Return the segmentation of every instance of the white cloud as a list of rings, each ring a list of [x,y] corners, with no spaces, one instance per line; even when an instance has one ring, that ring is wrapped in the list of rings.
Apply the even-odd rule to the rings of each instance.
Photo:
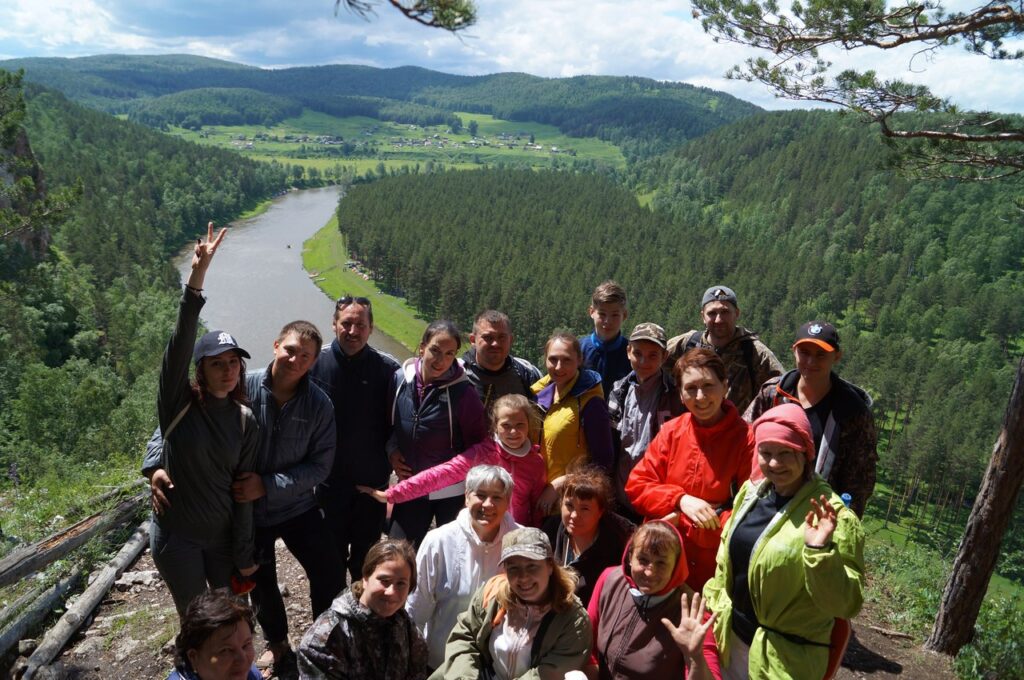
[[[453,73],[473,75],[513,70],[552,78],[584,74],[637,75],[719,89],[771,109],[809,106],[776,98],[762,85],[725,80],[727,68],[758,52],[737,45],[713,42],[690,16],[689,3],[679,0],[478,0],[479,24],[458,35],[418,26],[382,2],[369,22],[342,8],[335,16],[333,0],[316,0],[283,5],[277,0],[238,0],[213,3],[205,0],[53,0],[6,0],[0,7],[0,50],[11,56],[74,56],[107,52],[148,53],[186,52],[270,67],[336,63],[354,63],[390,67],[410,64]],[[936,52],[931,63],[919,57],[912,61],[917,72],[908,71],[912,50],[885,53],[866,49],[836,55],[836,65],[875,69],[881,74],[922,83],[966,108],[1024,112],[1024,62],[993,62],[952,47]],[[969,8],[969,0],[953,0],[959,8]]]

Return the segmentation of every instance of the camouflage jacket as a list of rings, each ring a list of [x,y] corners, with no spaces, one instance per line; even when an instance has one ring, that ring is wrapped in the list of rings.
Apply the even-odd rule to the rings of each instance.
[[[830,421],[834,421],[834,430],[819,444],[816,468],[837,494],[849,493],[852,497],[851,506],[858,517],[862,517],[876,481],[877,451],[877,433],[871,409],[872,399],[864,390],[832,373],[832,384]],[[744,419],[751,423],[770,408],[785,403],[801,404],[795,390],[800,376],[795,369],[765,383],[744,414]]]
[[[739,412],[743,413],[762,385],[770,379],[783,373],[783,366],[771,350],[752,331],[738,326],[732,340],[724,348],[716,348],[707,337],[707,333],[694,330],[671,338],[668,343],[668,356],[665,364],[670,371],[677,359],[687,351],[687,346],[711,349],[721,357],[726,367],[729,385],[726,398],[733,402]]]
[[[388,618],[382,618],[360,603],[349,589],[336,598],[329,609],[321,614],[305,634],[297,651],[300,678],[312,680],[333,679],[400,680],[421,680],[427,677],[427,649],[426,644],[405,610],[401,609]]]

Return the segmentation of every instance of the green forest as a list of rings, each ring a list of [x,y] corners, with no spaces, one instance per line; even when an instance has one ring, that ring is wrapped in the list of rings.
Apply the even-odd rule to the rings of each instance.
[[[28,86],[22,100],[15,76],[0,71],[0,91],[4,92],[0,121],[5,150],[15,144],[22,124],[51,196],[63,196],[40,229],[7,235],[0,242],[0,403],[0,468],[3,472],[3,532],[30,540],[44,534],[54,516],[105,488],[136,477],[139,450],[154,425],[153,401],[159,358],[173,322],[178,278],[169,258],[210,219],[222,224],[286,187],[286,175],[282,167],[252,162],[226,151],[196,146],[74,104],[55,92]],[[40,197],[29,195],[13,208],[25,211]]]

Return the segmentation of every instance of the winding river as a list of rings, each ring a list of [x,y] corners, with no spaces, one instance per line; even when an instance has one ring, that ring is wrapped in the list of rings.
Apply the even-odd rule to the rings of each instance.
[[[205,283],[205,294],[208,299],[200,317],[208,328],[228,330],[253,357],[248,366],[252,368],[267,365],[273,357],[273,342],[282,325],[296,319],[306,319],[316,324],[327,342],[333,338],[332,321],[334,304],[312,281],[302,265],[302,244],[326,224],[336,210],[339,194],[337,186],[289,193],[275,200],[269,209],[257,217],[232,223],[231,228],[216,256]],[[410,355],[409,351],[391,337],[375,329],[370,344],[403,360]],[[191,258],[191,249],[186,249],[174,262],[183,279],[187,276]]]

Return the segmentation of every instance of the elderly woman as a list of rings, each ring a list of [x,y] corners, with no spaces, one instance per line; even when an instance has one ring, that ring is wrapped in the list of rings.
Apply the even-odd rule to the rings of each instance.
[[[722,525],[728,516],[734,494],[749,476],[753,447],[749,426],[740,416],[735,406],[725,398],[728,388],[725,363],[714,351],[698,348],[689,351],[676,362],[673,372],[683,403],[689,412],[665,423],[629,476],[625,489],[635,509],[648,519],[667,518],[678,520],[683,537],[683,546],[689,569],[688,585],[698,592],[714,573]]]
[[[419,680],[426,677],[427,650],[424,642],[404,608],[407,598],[416,586],[415,554],[410,544],[403,540],[383,539],[369,549],[362,567],[362,579],[353,582],[350,589],[342,593],[303,636],[298,652],[300,675],[306,680],[357,678],[371,680]]]
[[[445,648],[444,665],[436,670],[430,680],[462,680],[495,679],[553,680],[565,677],[567,673],[581,669],[587,657],[591,640],[591,630],[586,611],[574,595],[575,573],[555,563],[547,536],[537,528],[520,528],[506,535],[502,540],[501,561],[504,572],[491,579],[473,596],[471,605],[459,618]]]
[[[182,621],[181,629],[175,639],[175,668],[166,680],[261,680],[261,675],[253,664],[255,653],[253,644],[254,614],[244,602],[235,597],[226,588],[202,593],[192,600]]]
[[[513,486],[511,475],[503,468],[491,464],[471,468],[466,479],[465,507],[454,520],[427,533],[417,554],[417,584],[407,603],[406,608],[428,644],[430,668],[437,668],[443,663],[445,643],[458,617],[467,607],[473,594],[485,581],[499,572],[502,536],[519,526],[508,512]]]
[[[425,330],[416,357],[407,360],[394,376],[391,420],[393,431],[386,448],[392,468],[402,480],[447,461],[486,438],[487,432],[483,405],[479,396],[456,357],[461,341],[460,332],[451,321],[439,320],[429,324]],[[452,521],[460,511],[465,488],[461,481],[422,497],[395,504],[389,534],[393,538],[406,538],[417,548],[434,519],[438,526]]]
[[[714,629],[723,668],[723,678],[788,679],[822,678],[828,665],[830,639],[835,618],[852,618],[862,607],[864,581],[863,532],[858,518],[813,469],[815,452],[811,428],[803,409],[797,404],[785,404],[766,411],[753,425],[759,467],[765,478],[758,483],[746,482],[735,499],[735,509],[723,537],[715,577],[703,588],[708,605],[718,616]]]

